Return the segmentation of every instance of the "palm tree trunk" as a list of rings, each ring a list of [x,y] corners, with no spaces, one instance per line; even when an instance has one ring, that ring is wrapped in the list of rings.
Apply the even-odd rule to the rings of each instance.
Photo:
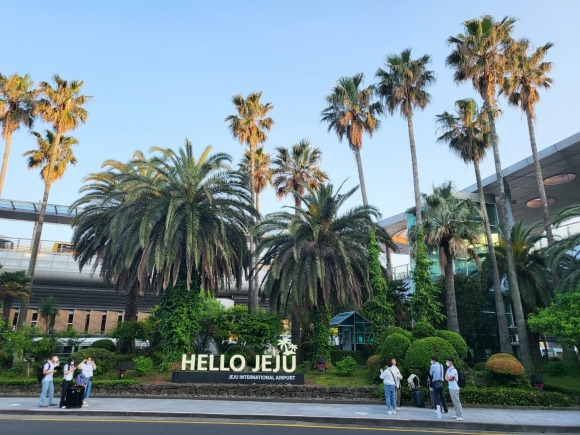
[[[529,344],[531,351],[533,360],[536,367],[542,367],[544,361],[539,347],[540,339],[540,334],[536,332],[533,332],[528,329]]]
[[[548,204],[543,179],[541,167],[537,150],[533,120],[530,110],[528,109],[526,112],[527,121],[531,147],[534,164],[535,172],[543,214],[544,225],[548,245],[552,244],[554,240],[553,237],[551,222],[549,214]]]
[[[386,263],[387,271],[387,278],[388,282],[392,281],[393,279],[392,259],[392,252],[390,248],[386,247],[386,257],[387,265]]]
[[[14,297],[7,293],[4,296],[2,312],[2,315],[5,323],[5,327],[9,327],[10,325],[10,312],[12,308]]]
[[[414,193],[415,197],[416,217],[416,223],[418,229],[422,226],[422,215],[421,194],[419,182],[418,166],[416,154],[416,147],[415,142],[413,125],[412,114],[407,117],[408,125],[408,130],[410,146],[412,166],[413,176]]]
[[[254,287],[253,287],[256,294],[256,300],[258,300],[259,296],[259,278],[257,270],[254,275]],[[259,214],[260,212],[260,201],[259,196],[260,196],[258,192],[255,192],[256,198],[256,209]],[[258,304],[257,302],[256,306],[256,310],[257,310]],[[256,267],[258,263],[259,262],[256,262]]]
[[[516,269],[514,261],[510,227],[507,210],[505,188],[499,152],[498,138],[490,98],[486,96],[485,101],[485,105],[490,128],[498,189],[500,213],[499,213],[505,242],[508,271],[508,277],[517,328],[521,361],[528,373],[534,372],[534,366],[529,347],[529,343],[526,325],[516,273]]]
[[[361,187],[361,192],[364,206],[368,206],[368,201],[367,197],[365,184],[364,179],[364,175],[363,170],[362,161],[359,148],[356,148],[354,151],[358,170],[360,187]]]
[[[453,259],[451,255],[445,252],[446,262],[444,269],[445,277],[447,324],[447,329],[460,334],[457,311],[454,281],[454,272]]]
[[[254,284],[254,242],[252,232],[255,223],[252,215],[249,232],[249,264],[248,287],[248,310],[250,314],[257,313],[258,307],[257,293]],[[255,177],[255,147],[250,145],[250,167],[251,179],[250,186],[252,206],[256,208],[255,192],[253,188],[253,185]]]
[[[299,363],[303,361],[303,356],[301,346],[301,306],[300,301],[297,300],[298,295],[292,293],[291,331],[291,335],[292,343],[297,346],[297,360]],[[300,215],[298,210],[301,204],[301,200],[299,196],[294,195],[295,208],[295,216],[297,217]]]
[[[138,317],[138,285],[137,281],[135,284],[131,285],[130,289],[127,292],[125,298],[125,305],[124,322],[136,321]]]
[[[11,138],[12,134],[7,131],[7,126],[8,120],[5,120],[4,126],[4,130],[2,135],[6,140],[5,150],[3,158],[2,167],[0,173],[0,196],[1,198],[5,178],[9,157],[11,145]]]
[[[513,351],[508,327],[499,273],[491,231],[482,183],[479,165],[479,160],[474,159],[474,166],[479,195],[480,195],[480,207],[483,219],[484,227],[486,238],[488,252],[492,268],[492,278],[497,321],[498,327],[499,344],[501,353],[507,353],[513,355]]]

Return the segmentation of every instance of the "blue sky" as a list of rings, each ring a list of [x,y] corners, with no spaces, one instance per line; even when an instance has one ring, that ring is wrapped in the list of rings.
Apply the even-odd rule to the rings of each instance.
[[[453,180],[460,189],[474,183],[473,171],[436,141],[435,115],[451,109],[457,99],[477,96],[469,85],[456,86],[444,61],[450,50],[445,39],[462,31],[461,22],[487,13],[499,20],[507,15],[518,18],[515,37],[528,37],[535,45],[554,42],[547,59],[553,62],[553,89],[543,93],[537,109],[536,138],[541,150],[579,131],[577,103],[580,92],[578,49],[580,5],[577,1],[422,1],[400,2],[378,1],[229,1],[215,2],[126,0],[93,2],[61,1],[57,4],[43,1],[2,2],[4,44],[0,53],[0,72],[5,75],[29,73],[34,81],[50,81],[54,72],[69,80],[85,80],[84,93],[95,97],[87,107],[89,116],[87,124],[70,133],[80,141],[75,151],[78,162],[51,189],[50,203],[69,204],[76,198],[84,176],[100,170],[102,162],[108,159],[127,161],[135,150],[148,151],[151,146],[178,148],[188,137],[198,153],[209,144],[215,152],[227,152],[238,162],[244,150],[231,136],[224,119],[235,112],[230,98],[235,94],[263,90],[263,100],[276,106],[271,115],[276,123],[265,146],[272,153],[277,146],[289,146],[306,137],[323,151],[322,169],[328,172],[334,185],[346,181],[346,188],[359,184],[355,160],[346,142],[341,142],[319,122],[325,99],[339,77],[364,72],[366,85],[373,83],[376,69],[383,66],[385,56],[412,47],[413,58],[429,53],[438,80],[429,90],[433,100],[426,110],[415,114],[414,120],[421,188],[424,193],[443,181]],[[406,120],[398,116],[383,118],[381,129],[371,138],[365,136],[362,153],[369,202],[379,208],[384,218],[401,212],[413,204],[413,187]],[[35,140],[25,129],[14,134],[3,198],[40,202],[44,188],[37,171],[28,172],[23,153],[35,147]],[[498,123],[502,163],[505,167],[530,155],[526,122],[521,113],[500,100],[504,114]],[[0,220],[0,235],[30,238],[31,225]],[[70,229],[46,224],[42,235],[45,240],[69,240]],[[262,212],[273,212],[289,202],[278,202],[271,189],[261,195]],[[494,173],[491,155],[482,166],[483,176]],[[359,192],[349,205],[362,203]],[[35,127],[38,132],[48,127],[39,122]]]

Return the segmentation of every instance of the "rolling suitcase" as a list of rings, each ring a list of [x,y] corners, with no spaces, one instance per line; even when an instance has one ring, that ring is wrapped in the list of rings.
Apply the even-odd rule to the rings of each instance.
[[[425,407],[425,405],[423,393],[421,390],[415,390],[414,392],[413,390],[413,395],[414,403],[416,407]]]
[[[81,386],[74,386],[69,388],[67,392],[66,398],[65,405],[67,409],[72,408],[81,408],[83,404],[85,388]]]

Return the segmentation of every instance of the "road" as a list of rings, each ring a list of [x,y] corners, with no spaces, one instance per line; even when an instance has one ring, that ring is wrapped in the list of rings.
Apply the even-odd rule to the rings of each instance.
[[[239,422],[215,421],[216,422],[172,419],[118,418],[86,418],[70,417],[65,419],[60,417],[10,416],[0,416],[0,433],[14,435],[46,434],[73,435],[104,435],[127,434],[150,435],[166,434],[177,435],[185,434],[208,435],[219,435],[231,433],[238,435],[270,435],[274,432],[278,435],[344,435],[370,433],[388,433],[389,435],[436,434],[451,433],[444,430],[407,430],[383,428],[336,426],[324,425],[285,423],[281,422],[277,423],[254,421]],[[454,434],[474,432],[453,431]]]

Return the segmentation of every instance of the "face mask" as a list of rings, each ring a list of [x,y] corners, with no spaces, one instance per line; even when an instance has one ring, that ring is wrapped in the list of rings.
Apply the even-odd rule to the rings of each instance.
[[[446,366],[449,367],[450,366],[449,362],[446,362]]]

